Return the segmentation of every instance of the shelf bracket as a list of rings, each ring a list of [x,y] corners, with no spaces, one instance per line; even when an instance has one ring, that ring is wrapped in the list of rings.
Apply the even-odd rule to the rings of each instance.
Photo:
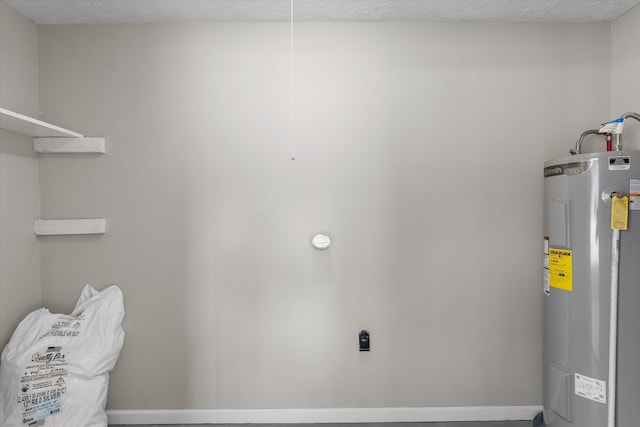
[[[97,153],[102,154],[106,152],[106,143],[105,138],[97,137],[83,137],[75,138],[53,137],[33,137],[33,143],[34,151],[37,153],[54,153],[58,154],[69,153]]]
[[[96,219],[39,219],[34,222],[34,232],[37,236],[58,235],[80,235],[105,234],[106,230],[106,219],[102,218]]]

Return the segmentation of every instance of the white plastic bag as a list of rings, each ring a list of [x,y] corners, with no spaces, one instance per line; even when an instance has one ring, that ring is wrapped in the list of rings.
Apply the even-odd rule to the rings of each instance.
[[[105,409],[110,371],[114,368],[124,341],[124,331],[121,326],[124,315],[124,305],[121,291],[115,284],[99,292],[87,284],[83,290],[71,315],[53,314],[43,308],[30,313],[18,326],[0,357],[0,427],[107,427],[107,420]]]

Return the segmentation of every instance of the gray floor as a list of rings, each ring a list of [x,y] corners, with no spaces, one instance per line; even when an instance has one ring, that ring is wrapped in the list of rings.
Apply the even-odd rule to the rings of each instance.
[[[284,425],[280,424],[252,424],[248,425],[200,424],[196,425],[192,424],[187,425],[183,424],[179,425],[151,425],[141,427],[208,427],[214,426],[219,427],[531,427],[531,421],[501,421],[499,422],[447,422],[425,423],[371,423],[349,424],[288,424]],[[140,427],[142,426],[119,426],[117,427]]]

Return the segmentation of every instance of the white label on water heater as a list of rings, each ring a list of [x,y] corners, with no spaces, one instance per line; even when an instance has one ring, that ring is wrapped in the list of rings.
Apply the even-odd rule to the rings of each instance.
[[[629,198],[629,210],[640,210],[640,179],[630,179]]]
[[[543,247],[543,291],[545,295],[550,295],[550,277],[549,254],[549,238],[544,236]]]
[[[613,171],[630,170],[630,156],[612,156],[608,158],[609,163],[608,168]]]
[[[575,394],[584,398],[601,403],[606,404],[606,381],[599,380],[575,373]]]

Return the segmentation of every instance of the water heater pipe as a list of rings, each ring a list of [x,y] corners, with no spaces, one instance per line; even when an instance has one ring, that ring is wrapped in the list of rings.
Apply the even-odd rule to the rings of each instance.
[[[625,119],[630,118],[632,118],[638,121],[640,121],[640,115],[637,113],[632,112],[628,112],[624,114],[621,117]]]
[[[618,316],[618,297],[619,275],[620,243],[620,229],[614,229],[612,235],[611,270],[610,316],[609,335],[609,364],[608,399],[608,418],[607,427],[615,427],[616,393],[617,363],[617,338]]]
[[[598,129],[590,129],[592,130],[587,130],[582,133],[578,139],[577,138],[576,144],[574,149],[570,150],[570,154],[574,155],[579,154],[581,154],[581,148],[583,141],[584,140],[586,136],[594,134],[599,134],[599,133]]]

